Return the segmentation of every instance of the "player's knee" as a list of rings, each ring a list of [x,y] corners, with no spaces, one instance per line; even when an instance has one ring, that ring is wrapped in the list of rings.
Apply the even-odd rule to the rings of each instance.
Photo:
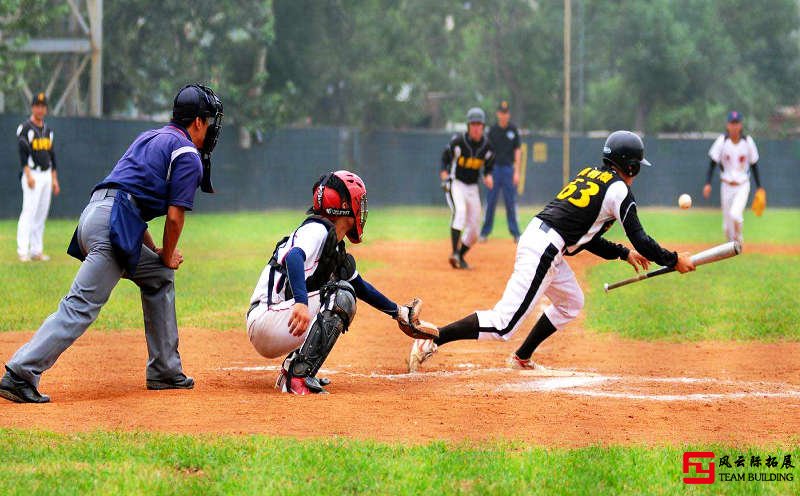
[[[332,311],[342,319],[346,331],[356,314],[356,297],[354,288],[348,281],[338,281],[325,286],[322,291],[324,295],[324,301],[322,309],[327,309]]]

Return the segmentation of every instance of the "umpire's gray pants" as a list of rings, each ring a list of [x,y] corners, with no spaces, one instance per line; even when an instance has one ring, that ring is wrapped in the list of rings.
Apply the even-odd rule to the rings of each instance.
[[[174,271],[163,264],[159,256],[143,245],[135,276],[129,277],[114,257],[109,237],[109,223],[114,197],[95,199],[104,196],[95,194],[81,215],[78,226],[78,241],[86,258],[80,267],[67,296],[62,299],[56,312],[47,317],[32,339],[20,348],[6,365],[13,372],[37,387],[42,373],[52,367],[58,358],[96,319],[102,307],[108,300],[113,289],[122,277],[130,279],[140,287],[145,333],[149,356],[146,372],[147,380],[169,379],[183,372],[178,351],[178,333],[175,308]],[[86,364],[86,368],[98,365]]]

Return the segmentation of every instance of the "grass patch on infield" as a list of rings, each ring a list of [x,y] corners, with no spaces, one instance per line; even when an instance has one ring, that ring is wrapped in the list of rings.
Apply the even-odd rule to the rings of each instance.
[[[800,489],[796,468],[717,468],[717,472],[792,474],[794,481],[770,482],[722,482],[719,477],[712,486],[686,486],[682,481],[682,455],[685,450],[713,451],[717,457],[728,455],[732,461],[741,453],[748,461],[751,455],[776,457],[780,465],[789,453],[795,466],[800,456],[799,446],[734,447],[716,446],[674,447],[592,447],[573,449],[532,447],[522,443],[489,442],[478,445],[435,443],[417,446],[346,440],[306,440],[282,439],[260,436],[222,437],[100,432],[68,435],[0,429],[0,495],[143,494],[271,494],[294,495],[323,494],[469,494],[492,495],[523,494],[675,494],[686,491],[696,494],[796,494]]]
[[[738,257],[699,267],[696,272],[683,275],[673,273],[619,288],[604,295],[603,284],[631,277],[634,273],[628,264],[617,262],[601,264],[589,270],[587,285],[586,324],[590,329],[617,333],[627,337],[643,339],[692,340],[770,340],[785,339],[800,340],[800,307],[796,304],[800,290],[800,271],[790,269],[800,264],[800,255],[766,255],[746,252]]]
[[[304,216],[301,210],[274,210],[276,211],[211,214],[189,214],[180,243],[186,261],[176,275],[178,325],[216,329],[229,329],[242,327],[249,298],[261,272],[277,241],[297,226]],[[45,249],[53,258],[47,263],[18,263],[15,252],[16,220],[0,220],[0,288],[4,297],[0,302],[0,331],[37,329],[45,317],[55,310],[59,301],[66,293],[78,267],[78,262],[66,255],[65,251],[77,220],[55,219],[47,222]],[[366,229],[365,244],[387,239],[392,242],[442,240],[449,239],[449,209],[438,207],[372,207]],[[716,244],[723,241],[718,210],[645,209],[641,214],[643,223],[650,234],[666,244],[679,242]],[[800,210],[770,209],[758,220],[748,211],[745,223],[745,239],[749,242],[768,242],[778,244],[800,244],[800,232],[793,228],[800,220]],[[99,330],[142,328],[141,302],[137,287],[124,280],[118,285],[93,328]],[[508,238],[503,208],[498,208],[493,238]],[[359,270],[368,277],[370,269],[392,261],[359,259]],[[540,210],[536,207],[524,207],[518,214],[522,227]],[[150,222],[151,233],[160,240],[164,220]],[[616,225],[609,234],[618,239],[624,235]]]

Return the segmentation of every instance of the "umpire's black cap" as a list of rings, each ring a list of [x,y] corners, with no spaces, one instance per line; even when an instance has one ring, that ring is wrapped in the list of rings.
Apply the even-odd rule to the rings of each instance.
[[[497,111],[501,112],[506,113],[510,111],[510,107],[508,102],[504,100],[498,104]]]
[[[38,105],[43,105],[47,106],[48,105],[47,98],[44,92],[40,92],[33,95],[31,103],[31,106]]]

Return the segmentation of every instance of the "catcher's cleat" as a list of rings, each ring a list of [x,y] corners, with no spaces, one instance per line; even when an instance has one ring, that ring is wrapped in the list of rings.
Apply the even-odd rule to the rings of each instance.
[[[460,268],[461,260],[461,258],[458,253],[452,253],[448,260],[452,268],[456,269]]]
[[[282,368],[278,378],[276,381],[275,388],[284,393],[288,393],[297,395],[320,394],[329,394],[323,387],[331,382],[326,378],[319,380],[314,377],[290,377],[287,371]]]
[[[532,358],[526,359],[521,359],[514,353],[509,357],[508,362],[509,367],[513,369],[524,370],[545,370],[545,367],[535,363]]]
[[[415,339],[410,352],[408,364],[410,373],[416,372],[423,362],[429,359],[437,350],[437,345],[430,339]]]

